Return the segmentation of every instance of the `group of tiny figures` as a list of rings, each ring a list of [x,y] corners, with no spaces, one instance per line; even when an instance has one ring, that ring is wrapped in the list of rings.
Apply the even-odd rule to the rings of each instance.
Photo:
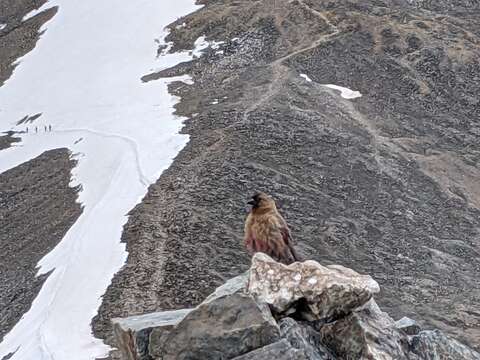
[[[44,131],[47,132],[51,132],[52,130],[52,126],[50,125],[44,125]],[[38,133],[39,130],[37,126],[36,125],[34,129],[35,133]],[[29,129],[30,128],[26,127],[26,133],[29,133]]]

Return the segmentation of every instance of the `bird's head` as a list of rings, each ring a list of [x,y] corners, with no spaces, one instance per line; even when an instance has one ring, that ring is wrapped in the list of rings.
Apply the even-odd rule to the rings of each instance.
[[[253,210],[267,210],[274,209],[276,208],[275,201],[268,195],[262,192],[259,192],[252,196],[252,200],[249,201],[248,204],[251,205]]]

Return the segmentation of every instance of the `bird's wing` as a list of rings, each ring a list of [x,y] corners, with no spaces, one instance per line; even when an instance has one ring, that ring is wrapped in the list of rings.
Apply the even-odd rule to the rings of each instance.
[[[282,235],[283,240],[291,255],[295,262],[296,261],[301,261],[300,257],[296,251],[294,245],[294,241],[291,235],[290,229],[289,228],[286,222],[283,218],[283,217],[279,216],[280,220],[281,228],[280,230]]]
[[[283,228],[277,221],[272,221],[268,234],[266,241],[267,244],[266,249],[269,254],[277,260],[287,265],[295,261],[293,256],[288,245],[288,240],[286,240],[285,234]]]
[[[253,238],[252,229],[251,230],[252,224],[252,214],[250,213],[247,217],[245,224],[244,233],[244,245],[249,253],[253,254],[255,246],[255,239]]]

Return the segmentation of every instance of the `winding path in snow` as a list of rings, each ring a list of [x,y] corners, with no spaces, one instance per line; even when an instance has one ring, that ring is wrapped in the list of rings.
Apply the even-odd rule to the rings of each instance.
[[[156,179],[148,179],[141,168],[139,151],[137,142],[133,139],[122,135],[105,133],[89,129],[83,128],[85,129],[71,129],[57,130],[57,132],[64,133],[70,133],[74,134],[85,135],[92,134],[100,136],[104,138],[115,138],[123,140],[132,150],[135,157],[135,162],[138,174],[138,177],[141,184],[147,186],[154,182]]]

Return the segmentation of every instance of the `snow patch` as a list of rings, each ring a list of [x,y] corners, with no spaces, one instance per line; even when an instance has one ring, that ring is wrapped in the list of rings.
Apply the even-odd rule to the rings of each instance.
[[[36,9],[34,9],[28,13],[22,18],[22,22],[26,21],[32,18],[45,10],[50,7],[51,4],[47,1],[47,2],[43,4],[43,5]]]
[[[219,49],[220,45],[224,44],[224,41],[214,42],[216,41],[207,41],[205,37],[206,36],[200,36],[194,43],[194,48],[192,51],[192,55],[195,57],[200,57],[205,49],[209,48],[209,47],[215,50]]]
[[[358,91],[354,91],[345,87],[340,86],[336,85],[328,84],[324,84],[321,86],[324,86],[341,92],[341,96],[346,99],[352,99],[357,98],[362,96],[362,94]]]
[[[206,41],[204,36],[199,37],[194,43],[194,48],[187,52],[180,52],[171,54],[169,53],[174,45],[173,42],[166,42],[165,39],[170,33],[170,31],[167,27],[163,32],[163,36],[159,39],[154,40],[158,45],[159,49],[157,52],[157,57],[168,56],[171,58],[177,58],[178,63],[186,60],[183,59],[186,55],[190,57],[189,60],[193,57],[193,58],[197,58],[201,56],[204,50],[209,47],[221,43],[219,42],[210,42]],[[167,66],[163,66],[150,69],[150,73],[158,72],[170,67],[170,65],[165,65]]]
[[[182,82],[188,85],[193,85],[194,83],[194,82],[190,76],[184,76],[182,81],[184,81]]]
[[[308,75],[304,74],[301,74],[299,75],[307,81],[310,82],[312,82],[312,81]]]
[[[207,41],[206,40],[204,36],[200,36],[194,43],[194,50],[192,50],[192,55],[195,57],[200,57],[203,51],[204,50],[209,47],[209,42]]]
[[[215,50],[219,49],[220,45],[224,44],[226,42],[222,41],[218,41],[218,42],[213,41],[211,42],[210,43],[211,48]]]
[[[5,27],[6,29],[7,24],[1,24],[0,22],[0,31],[4,29]]]
[[[352,99],[357,98],[362,96],[362,94],[358,91],[354,91],[345,87],[340,86],[331,84],[321,84],[321,86],[327,87],[336,90],[340,91],[341,93],[340,95],[344,98],[348,99]],[[309,82],[312,82],[312,79],[307,75],[302,73],[300,76]]]
[[[0,358],[14,351],[13,360],[86,360],[104,357],[111,348],[92,336],[90,323],[101,302],[101,298],[113,276],[125,262],[127,254],[120,238],[128,213],[145,195],[149,184],[155,181],[188,141],[188,136],[179,134],[183,119],[172,114],[177,99],[168,93],[167,83],[178,80],[191,83],[189,76],[142,82],[141,77],[156,67],[169,67],[192,58],[188,53],[156,55],[157,49],[154,39],[159,36],[159,29],[180,17],[199,8],[192,0],[137,1],[91,0],[76,1],[64,0],[50,0],[44,6],[59,6],[57,14],[41,28],[46,29],[34,49],[22,58],[10,79],[0,89],[1,116],[0,131],[12,130],[20,132],[26,130],[26,125],[15,125],[24,116],[43,113],[34,123],[40,130],[51,124],[53,130],[15,134],[21,137],[20,145],[0,151],[0,174],[51,149],[67,147],[79,162],[72,172],[71,186],[83,185],[78,199],[84,211],[58,245],[39,262],[39,275],[54,270],[45,282],[30,309],[0,343]],[[43,7],[25,15],[25,21],[42,11]]]

